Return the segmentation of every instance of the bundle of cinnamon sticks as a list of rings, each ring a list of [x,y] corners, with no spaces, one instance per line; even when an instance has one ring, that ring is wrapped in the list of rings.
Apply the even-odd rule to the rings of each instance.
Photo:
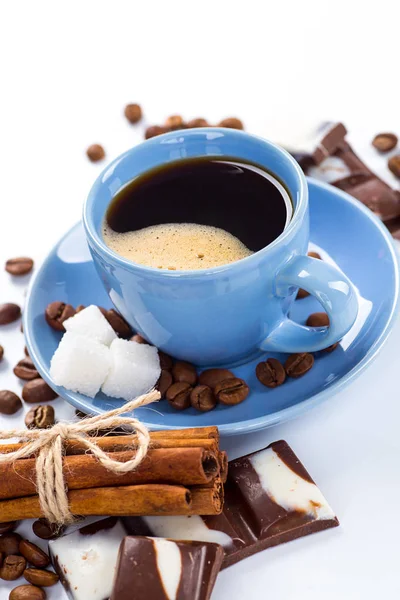
[[[218,515],[223,509],[223,488],[227,475],[227,455],[219,450],[219,435],[216,427],[152,432],[150,449],[145,459],[135,470],[124,474],[117,474],[106,469],[80,442],[72,440],[67,442],[63,461],[64,477],[68,490],[68,499],[71,512],[77,515],[141,516],[146,515]],[[35,475],[35,456],[0,465],[0,522],[43,517],[36,492]],[[134,458],[137,439],[135,435],[111,435],[92,439],[103,450],[119,461],[124,462]],[[19,449],[22,444],[0,444],[0,453],[9,453]]]

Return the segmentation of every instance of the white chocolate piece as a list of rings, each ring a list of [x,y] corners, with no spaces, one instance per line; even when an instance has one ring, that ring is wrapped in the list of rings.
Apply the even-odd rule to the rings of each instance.
[[[157,567],[161,581],[168,599],[169,600],[176,600],[178,590],[182,575],[182,559],[180,550],[176,543],[165,539],[157,538],[150,538],[153,542],[156,558]]]
[[[152,533],[156,536],[178,540],[197,541],[217,543],[224,547],[229,547],[233,542],[232,538],[224,532],[208,528],[203,519],[199,516],[192,516],[188,517],[184,516],[153,516],[149,517],[142,517]]]

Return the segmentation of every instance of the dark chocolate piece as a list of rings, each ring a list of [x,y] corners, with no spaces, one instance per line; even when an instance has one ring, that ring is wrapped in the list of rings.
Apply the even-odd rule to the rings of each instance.
[[[191,541],[175,541],[159,538],[137,537],[126,537],[121,544],[113,590],[110,600],[148,600],[209,600],[224,556],[223,548],[217,544]]]
[[[218,543],[223,546],[225,553],[223,568],[265,549],[316,532],[335,527],[339,524],[334,513],[304,467],[285,441],[278,441],[260,451],[230,462],[228,478],[225,488],[225,505],[221,515],[202,517],[146,517],[125,519],[126,528],[131,534],[204,541]]]

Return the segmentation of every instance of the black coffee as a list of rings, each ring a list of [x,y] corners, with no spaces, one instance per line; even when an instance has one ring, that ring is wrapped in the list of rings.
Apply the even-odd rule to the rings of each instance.
[[[235,159],[209,158],[205,157],[168,163],[139,176],[123,188],[112,201],[107,212],[104,227],[104,241],[118,253],[139,263],[162,268],[181,269],[197,269],[235,261],[261,249],[268,245],[280,235],[291,218],[293,209],[289,194],[284,186],[273,176],[258,166]]]

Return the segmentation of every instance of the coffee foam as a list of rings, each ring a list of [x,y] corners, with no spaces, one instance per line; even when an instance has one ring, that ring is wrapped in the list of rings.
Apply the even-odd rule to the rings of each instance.
[[[104,226],[103,233],[105,243],[118,254],[136,263],[156,268],[174,270],[194,270],[209,268],[234,262],[248,256],[253,253],[239,239],[222,229],[216,227],[191,223],[171,223],[157,225],[134,231],[123,233],[116,232],[107,225]]]

